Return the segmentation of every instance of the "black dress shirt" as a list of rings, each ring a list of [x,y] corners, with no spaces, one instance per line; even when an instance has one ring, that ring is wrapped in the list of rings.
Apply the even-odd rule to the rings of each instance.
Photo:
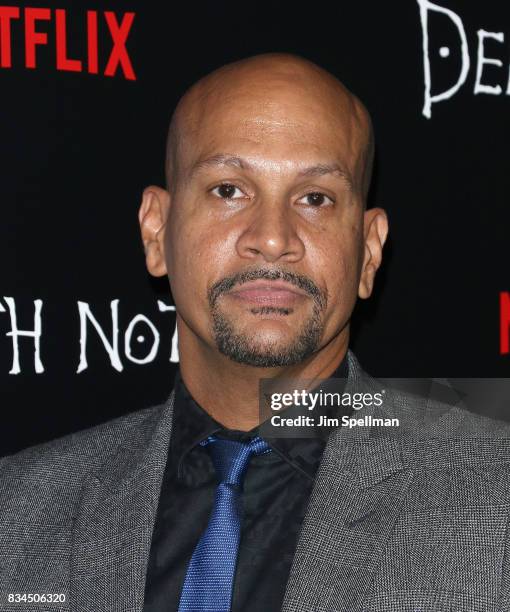
[[[233,589],[232,612],[280,612],[299,533],[315,477],[329,433],[327,429],[314,427],[316,434],[310,438],[266,438],[273,451],[269,453],[252,457],[248,466],[243,485],[243,516],[240,544]],[[207,526],[217,484],[215,471],[208,452],[199,442],[212,434],[242,440],[258,435],[257,428],[244,432],[226,429],[201,408],[193,399],[178,372],[175,382],[175,399],[171,439],[153,534],[146,580],[144,612],[177,612],[188,563],[199,538]],[[346,379],[348,367],[345,359],[331,377]],[[335,407],[334,416],[350,414],[350,409]]]

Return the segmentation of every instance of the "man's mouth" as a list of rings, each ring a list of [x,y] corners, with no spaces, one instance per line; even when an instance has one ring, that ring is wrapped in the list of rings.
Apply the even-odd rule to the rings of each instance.
[[[309,297],[304,291],[293,285],[285,281],[277,280],[258,279],[238,285],[224,295],[247,305],[255,305],[279,308],[288,308]]]

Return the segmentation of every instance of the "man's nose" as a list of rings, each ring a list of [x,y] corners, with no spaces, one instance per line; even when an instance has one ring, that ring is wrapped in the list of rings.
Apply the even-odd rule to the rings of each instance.
[[[273,201],[266,201],[258,206],[248,224],[238,239],[236,247],[239,255],[244,258],[253,259],[263,259],[268,262],[280,261],[289,263],[298,262],[305,254],[305,245],[297,233],[296,220],[292,218],[294,214],[290,210]]]

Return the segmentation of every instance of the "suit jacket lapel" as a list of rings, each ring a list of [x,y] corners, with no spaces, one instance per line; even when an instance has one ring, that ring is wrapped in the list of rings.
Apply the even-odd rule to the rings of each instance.
[[[73,528],[70,605],[73,612],[90,612],[94,610],[118,610],[138,612],[143,608],[145,577],[154,523],[170,437],[174,393],[165,405],[147,412],[147,419],[130,426],[113,456],[102,468],[88,478],[83,487],[81,500]]]
[[[300,535],[281,612],[321,610],[352,612],[359,611],[386,542],[399,515],[406,491],[413,477],[412,471],[404,469],[399,442],[391,428],[378,427],[376,436],[368,426],[352,428],[340,427],[331,434],[325,449]],[[375,389],[382,391],[371,378],[364,374],[353,355],[349,353],[349,374],[346,391]],[[386,401],[383,407],[372,412],[375,417],[393,417],[391,401]],[[362,409],[355,417],[360,417],[368,413]]]

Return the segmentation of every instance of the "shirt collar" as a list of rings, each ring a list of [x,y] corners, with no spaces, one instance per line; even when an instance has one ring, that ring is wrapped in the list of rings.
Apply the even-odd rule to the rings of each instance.
[[[173,420],[170,450],[170,464],[176,467],[178,479],[182,476],[184,463],[191,452],[207,437],[214,434],[239,440],[248,439],[258,435],[258,426],[249,431],[239,431],[226,428],[218,422],[210,415],[194,400],[183,381],[179,369],[176,374],[174,385],[175,393]],[[330,430],[322,428],[314,428],[315,433],[314,437],[304,438],[266,438],[267,442],[277,454],[305,477],[313,480],[319,464]],[[349,372],[346,355],[330,378],[346,379]],[[327,409],[328,416],[341,416],[338,411],[343,409],[336,407]],[[344,408],[342,414],[350,414],[351,408]],[[322,388],[327,385],[327,381],[320,385],[316,389]]]

